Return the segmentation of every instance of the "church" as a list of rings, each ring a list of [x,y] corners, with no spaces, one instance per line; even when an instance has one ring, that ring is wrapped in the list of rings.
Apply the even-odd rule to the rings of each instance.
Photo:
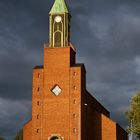
[[[44,45],[44,65],[39,65],[33,68],[32,99],[32,117],[23,127],[23,140],[127,140],[127,132],[118,124],[110,119],[110,112],[89,93],[86,88],[86,70],[84,64],[80,63],[76,63],[76,50],[74,46],[70,43],[70,24],[71,16],[69,12],[68,8],[64,0],[55,0],[49,14],[49,43]]]

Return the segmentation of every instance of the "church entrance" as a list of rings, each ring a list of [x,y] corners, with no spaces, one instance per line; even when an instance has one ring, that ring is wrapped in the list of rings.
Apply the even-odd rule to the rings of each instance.
[[[63,140],[61,138],[57,136],[54,136],[49,139],[51,140]]]

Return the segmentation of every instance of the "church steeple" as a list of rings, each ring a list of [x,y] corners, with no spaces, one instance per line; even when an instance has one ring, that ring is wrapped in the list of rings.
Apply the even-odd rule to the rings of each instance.
[[[63,13],[68,13],[68,9],[66,4],[64,0],[55,0],[55,1],[52,8],[50,12],[50,14]]]
[[[50,47],[67,47],[69,45],[70,39],[70,17],[71,17],[68,10],[67,6],[65,2],[65,0],[55,0],[55,1],[49,14],[50,14],[50,26],[49,31],[50,29],[49,36],[49,41]]]

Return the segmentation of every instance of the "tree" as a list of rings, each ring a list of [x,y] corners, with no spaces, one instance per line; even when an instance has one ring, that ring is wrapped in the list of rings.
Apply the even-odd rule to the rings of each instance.
[[[4,138],[0,136],[0,140],[6,140]]]
[[[21,129],[17,134],[14,140],[23,140],[23,130]]]
[[[130,103],[131,103],[130,106],[130,108],[126,113],[127,116],[130,124],[132,126],[127,129],[129,130],[127,131],[131,132],[136,135],[139,140],[140,140],[140,92],[139,92],[134,96],[133,96]],[[132,122],[132,125],[131,124]]]

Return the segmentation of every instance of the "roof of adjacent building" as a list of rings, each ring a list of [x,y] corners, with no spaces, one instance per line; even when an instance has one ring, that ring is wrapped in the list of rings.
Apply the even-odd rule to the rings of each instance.
[[[68,13],[68,10],[65,0],[55,0],[55,1],[52,8],[50,12],[50,14],[59,13]]]
[[[43,65],[38,65],[40,66],[36,66],[32,69],[42,69],[43,67]]]

